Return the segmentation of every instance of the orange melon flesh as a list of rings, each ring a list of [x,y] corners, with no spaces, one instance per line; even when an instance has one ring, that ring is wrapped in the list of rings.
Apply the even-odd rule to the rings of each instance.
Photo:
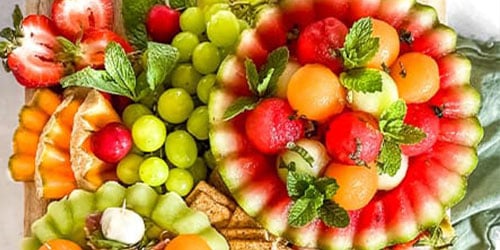
[[[96,157],[92,152],[89,141],[91,135],[109,123],[114,122],[121,122],[120,117],[109,102],[96,90],[90,90],[87,96],[78,110],[75,116],[70,144],[71,166],[75,176],[78,186],[84,189],[91,190],[96,190],[100,185],[106,181],[118,179],[115,172],[115,166],[104,162]]]
[[[36,90],[31,99],[21,110],[19,114],[19,125],[14,134],[13,139],[13,153],[9,160],[9,169],[12,179],[16,181],[33,181],[35,172],[35,156],[37,149],[40,135],[45,125],[56,108],[61,102],[62,97],[49,89],[42,88]]]
[[[41,134],[35,161],[35,182],[38,196],[47,199],[58,199],[67,195],[78,186],[71,167],[70,156],[70,140],[73,124],[73,120],[77,111],[88,91],[85,89],[70,89],[65,92],[65,98],[50,118],[44,128]]]

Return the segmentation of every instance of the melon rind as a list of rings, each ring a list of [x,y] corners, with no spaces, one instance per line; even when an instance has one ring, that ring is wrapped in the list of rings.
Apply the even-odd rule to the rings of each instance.
[[[244,76],[244,69],[222,69],[225,82],[219,83],[219,88],[212,93],[209,108],[212,127],[210,139],[212,150],[217,156],[218,164],[218,171],[239,205],[272,233],[282,237],[299,246],[326,249],[379,249],[414,239],[423,231],[439,224],[445,216],[445,211],[463,198],[466,189],[467,177],[477,165],[477,155],[476,148],[484,133],[477,117],[481,101],[479,93],[470,84],[470,61],[455,52],[457,37],[453,29],[440,23],[436,11],[431,7],[417,3],[413,0],[380,0],[380,4],[373,16],[387,21],[394,25],[398,31],[410,31],[414,40],[411,44],[402,44],[402,51],[418,51],[433,57],[438,63],[440,71],[440,92],[428,103],[443,110],[438,138],[438,142],[434,145],[436,154],[432,151],[416,156],[421,159],[411,159],[407,175],[400,185],[389,191],[379,192],[371,204],[359,210],[349,212],[351,223],[346,229],[327,228],[323,223],[315,221],[301,228],[293,228],[286,225],[287,211],[292,202],[284,199],[270,203],[273,192],[266,192],[265,188],[254,189],[253,182],[262,183],[263,173],[251,173],[245,168],[238,168],[238,157],[248,157],[250,150],[243,142],[246,136],[239,124],[219,119],[226,109],[239,95],[243,85],[239,76],[237,83],[226,82],[231,74]],[[298,13],[290,9],[282,9],[284,18]],[[308,10],[310,1],[300,3],[305,6],[304,14],[309,14]],[[237,62],[245,59],[233,55],[230,60]],[[280,3],[282,7],[288,4],[298,2],[289,0]],[[392,208],[394,199],[400,199],[396,208]],[[441,156],[436,153],[448,150]],[[404,207],[404,211],[396,209]]]

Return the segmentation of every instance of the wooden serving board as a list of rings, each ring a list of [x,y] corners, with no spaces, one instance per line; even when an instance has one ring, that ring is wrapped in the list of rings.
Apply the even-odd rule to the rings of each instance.
[[[35,186],[33,182],[24,183],[24,235],[27,236],[31,234],[30,226],[34,221],[42,216],[46,211],[48,201],[37,198]],[[26,14],[42,14],[50,16],[50,10],[53,0],[26,0]],[[442,22],[446,20],[446,13],[445,4],[446,0],[416,0],[419,2],[434,6],[438,12],[439,18]],[[120,34],[124,34],[124,30],[120,12],[122,4],[122,0],[114,0],[115,8],[115,13],[114,17],[115,31]],[[32,95],[32,90],[26,90],[25,95],[26,100],[29,100]]]

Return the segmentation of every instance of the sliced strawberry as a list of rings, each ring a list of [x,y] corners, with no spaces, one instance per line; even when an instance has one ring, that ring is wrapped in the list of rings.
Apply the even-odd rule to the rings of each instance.
[[[105,29],[112,29],[113,19],[113,0],[55,0],[52,6],[52,18],[54,21],[58,30],[67,38],[74,41],[85,31],[90,28]]]
[[[112,42],[116,42],[122,46],[126,53],[132,52],[133,48],[126,40],[117,34],[109,30],[103,29],[90,29],[84,33],[81,41],[78,45],[78,50],[75,61],[77,69],[83,68],[87,66],[90,66],[94,68],[102,68],[104,64],[105,50],[108,44]]]
[[[304,123],[299,119],[286,100],[278,98],[268,98],[259,103],[257,107],[251,111],[247,118],[245,125],[246,133],[250,142],[261,152],[267,154],[274,154],[285,148],[287,143],[295,141],[304,135]]]
[[[331,69],[334,73],[339,74],[342,69],[342,61],[340,57],[336,55],[336,50],[344,46],[343,45],[349,29],[340,21],[332,16],[313,23],[307,26],[300,34],[297,45],[297,55],[298,59],[301,64],[316,63],[320,63]]]
[[[60,50],[59,45],[56,39],[57,32],[51,20],[45,16],[39,15],[31,15],[24,18],[21,24],[23,35],[21,38],[17,38],[17,44],[12,44],[14,49],[7,55],[7,63],[9,68],[13,73],[18,82],[28,88],[43,87],[51,86],[57,84],[64,74],[64,65],[56,60],[56,53]]]

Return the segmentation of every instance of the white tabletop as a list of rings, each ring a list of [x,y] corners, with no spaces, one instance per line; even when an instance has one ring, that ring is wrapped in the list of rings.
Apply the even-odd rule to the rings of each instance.
[[[2,249],[20,249],[19,244],[22,237],[23,207],[23,190],[21,184],[12,182],[9,177],[7,171],[7,165],[8,159],[11,153],[11,141],[13,132],[17,124],[17,114],[24,100],[24,91],[22,87],[16,83],[11,74],[7,74],[2,70],[0,70],[0,164],[4,170],[0,174],[0,197],[1,201],[0,210],[0,245]],[[496,0],[449,0],[447,15],[449,25],[455,28],[459,34],[484,40],[493,39],[500,41],[500,15],[497,14],[500,9],[500,1]],[[14,9],[15,4],[19,4],[24,10],[23,0],[2,0],[0,3],[0,8],[6,14],[0,15],[0,28],[11,26],[11,18],[9,13]]]

